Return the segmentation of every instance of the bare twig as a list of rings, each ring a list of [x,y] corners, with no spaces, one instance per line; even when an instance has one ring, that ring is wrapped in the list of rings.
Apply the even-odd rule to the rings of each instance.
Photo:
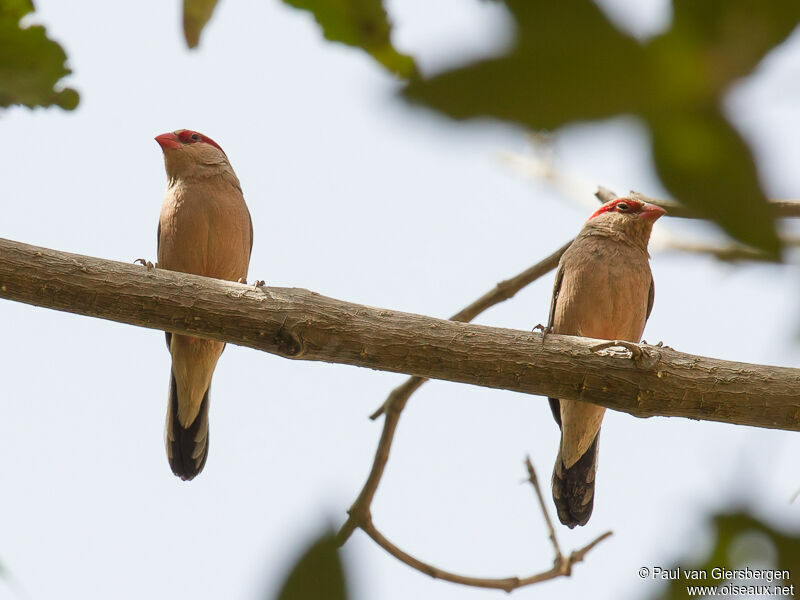
[[[699,254],[705,254],[724,262],[754,261],[759,262],[774,262],[774,258],[767,255],[761,251],[744,245],[732,243],[728,245],[717,246],[671,240],[661,247],[662,250]],[[782,237],[782,243],[785,248],[795,248],[800,246],[800,238],[792,237]]]
[[[609,189],[602,186],[598,186],[595,195],[601,203],[605,203],[615,199],[618,197],[614,192]]]
[[[555,555],[555,564],[559,564],[563,559],[563,554],[560,548],[552,521],[548,512],[544,498],[540,488],[537,475],[529,456],[526,456],[525,463],[528,474],[528,480],[532,485],[540,505],[548,530],[549,537],[553,546]]]
[[[408,399],[415,389],[427,379],[412,377],[392,393],[387,401],[383,428],[369,476],[357,498],[348,511],[348,518],[337,534],[337,541],[339,545],[343,545],[357,527],[363,528],[372,524],[370,508],[387,463],[391,447],[400,415]]]
[[[693,210],[677,202],[650,197],[637,191],[631,190],[629,194],[632,198],[638,199],[665,208],[670,216],[684,218],[705,218]],[[800,201],[788,199],[769,199],[768,203],[773,215],[777,218],[793,218],[800,217]]]

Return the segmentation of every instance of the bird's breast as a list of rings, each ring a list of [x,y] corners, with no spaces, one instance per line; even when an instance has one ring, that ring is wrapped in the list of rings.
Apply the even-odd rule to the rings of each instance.
[[[240,190],[222,181],[204,181],[200,183],[177,183],[168,190],[163,203],[160,218],[158,262],[161,268],[229,280],[236,280],[247,276],[251,242],[250,216]]]
[[[554,332],[602,339],[621,339],[638,342],[641,338],[646,320],[651,275],[646,255],[626,252],[597,252],[584,255],[582,259],[566,265],[557,304],[554,325]]]

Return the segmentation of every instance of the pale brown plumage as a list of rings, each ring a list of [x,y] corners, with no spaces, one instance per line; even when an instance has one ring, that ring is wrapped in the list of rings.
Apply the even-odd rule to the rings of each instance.
[[[213,140],[193,131],[180,130],[156,137],[163,150],[168,184],[161,211],[158,230],[158,268],[235,281],[246,278],[253,239],[250,215],[244,200],[239,182],[225,154]],[[213,372],[225,345],[221,342],[166,333],[167,344],[172,360],[166,430],[167,455],[172,471],[183,480],[191,480],[204,468],[208,451],[208,425],[209,391]]]
[[[616,339],[639,342],[653,304],[654,290],[647,248],[653,222],[666,212],[656,206],[625,198],[615,200],[604,205],[590,218],[559,262],[548,324],[554,333],[604,339]],[[550,403],[555,418],[561,429],[561,440],[553,474],[553,495],[560,521],[570,527],[587,524],[592,512],[599,432],[605,408],[592,404],[551,398]]]

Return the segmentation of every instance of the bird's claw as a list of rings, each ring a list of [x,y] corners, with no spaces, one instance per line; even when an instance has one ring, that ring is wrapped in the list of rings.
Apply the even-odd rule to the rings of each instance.
[[[140,264],[145,267],[149,270],[155,269],[155,265],[150,261],[142,258],[140,258],[133,261],[133,264]]]
[[[531,331],[534,332],[538,330],[542,331],[542,345],[546,339],[547,335],[553,333],[553,326],[546,326],[540,323],[534,327]]]
[[[652,346],[659,348],[668,349],[672,350],[673,348],[669,346],[665,345],[663,341],[659,341],[654,345]],[[651,345],[646,340],[642,340],[641,344],[647,345]]]
[[[653,369],[658,363],[661,356],[659,352],[645,348],[646,342],[639,344],[623,340],[614,340],[601,343],[591,347],[590,351],[596,353],[611,348],[618,347],[623,348],[630,353],[630,358],[638,368]],[[610,351],[609,355],[615,354]],[[653,345],[649,348],[655,348]],[[661,346],[655,346],[660,348]]]
[[[256,289],[261,288],[259,287],[265,286],[265,281],[263,280],[256,280],[254,284],[252,284]],[[247,279],[242,277],[237,280],[237,283],[248,285]]]
[[[634,361],[638,359],[642,356],[643,352],[642,348],[638,344],[622,340],[612,340],[614,341],[609,341],[598,344],[590,348],[592,352],[597,353],[603,350],[615,347],[620,347],[624,348],[630,352]]]

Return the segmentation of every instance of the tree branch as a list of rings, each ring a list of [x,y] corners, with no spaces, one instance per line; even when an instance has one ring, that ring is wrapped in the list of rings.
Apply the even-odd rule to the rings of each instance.
[[[642,417],[671,416],[800,431],[800,370],[724,361],[681,353],[671,349],[642,345],[642,355],[635,360],[612,349],[593,351],[598,340],[473,325],[348,303],[296,288],[262,288],[55,251],[0,239],[0,297],[36,305],[176,333],[219,340],[258,349],[289,358],[340,363],[519,392],[589,402]]]

